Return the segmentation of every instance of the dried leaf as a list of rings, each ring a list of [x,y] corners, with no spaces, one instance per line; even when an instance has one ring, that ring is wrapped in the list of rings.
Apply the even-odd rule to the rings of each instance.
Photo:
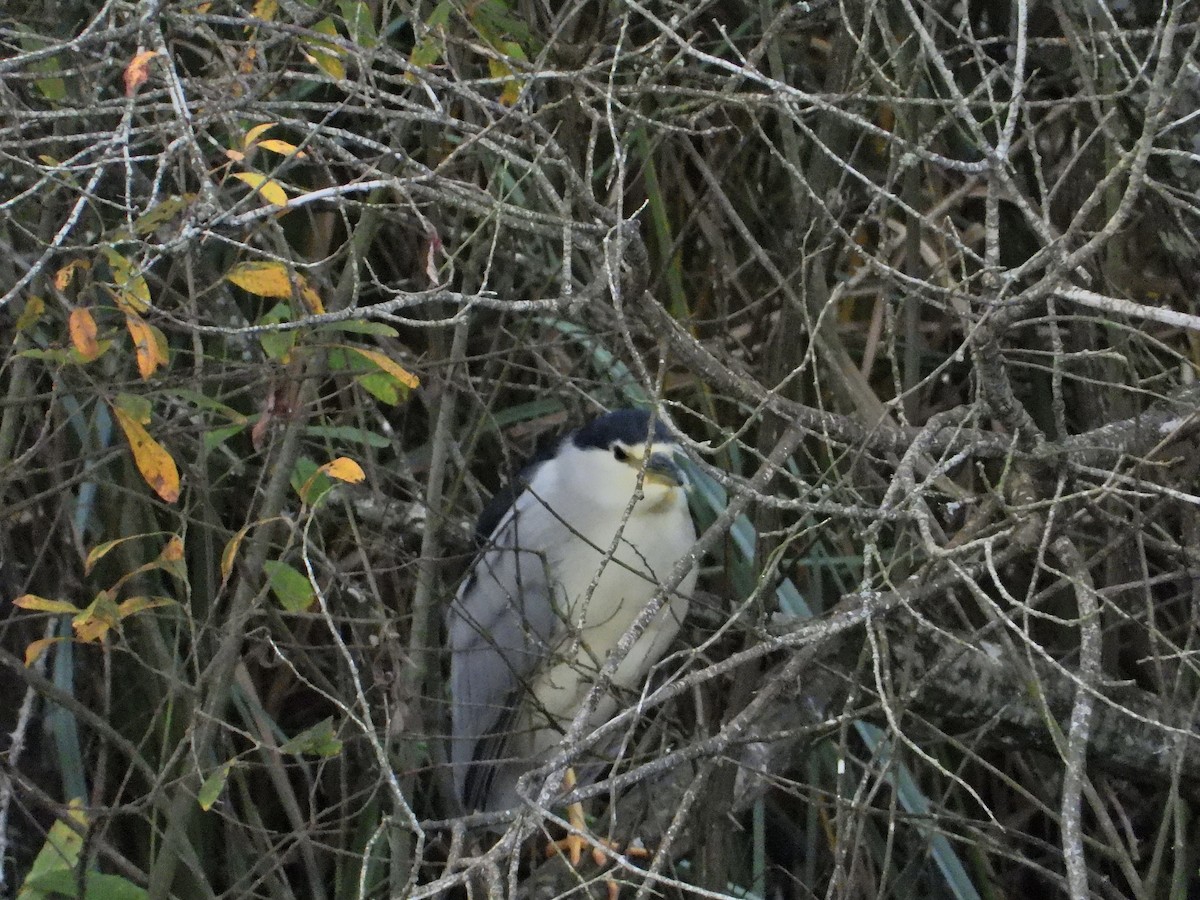
[[[147,80],[150,60],[159,55],[159,51],[149,50],[137,54],[125,69],[124,76],[125,93],[127,97],[133,96],[141,85]]]
[[[113,412],[131,447],[136,465],[147,484],[164,500],[172,503],[178,500],[180,482],[177,468],[173,459],[163,446],[153,439],[143,426],[117,405],[113,405]]]

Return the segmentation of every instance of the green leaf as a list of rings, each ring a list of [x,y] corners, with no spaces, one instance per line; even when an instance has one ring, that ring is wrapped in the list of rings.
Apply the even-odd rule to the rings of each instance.
[[[302,457],[297,460],[290,478],[290,483],[303,502],[311,506],[321,499],[333,486],[333,482],[329,477],[319,470],[318,464],[306,457]]]
[[[246,429],[246,424],[236,424],[213,429],[204,433],[203,438],[203,443],[206,454],[222,444],[231,437]]]
[[[121,876],[90,871],[85,875],[84,900],[146,900],[148,892]],[[61,895],[70,898],[78,897],[78,883],[76,873],[72,870],[60,869],[48,872],[38,878],[26,881],[27,892],[23,892],[20,896],[23,900]]]
[[[284,331],[282,332],[270,332],[259,335],[259,341],[269,359],[285,364],[290,361],[291,352],[295,346],[296,340],[296,331]],[[279,303],[261,317],[258,324],[263,325],[270,325],[291,321],[292,315],[289,306],[285,303]]]
[[[129,415],[129,417],[140,424],[146,425],[151,421],[152,409],[150,401],[143,396],[119,393],[114,401],[114,405]]]
[[[271,589],[282,607],[289,612],[303,611],[315,600],[315,594],[307,576],[288,564],[272,560],[264,563],[264,569],[267,575]]]
[[[35,882],[55,872],[63,872],[73,879],[83,842],[82,834],[60,819],[54,822],[47,834],[46,841],[34,860],[26,877],[19,896],[33,900],[40,900],[46,893],[36,889]],[[78,798],[71,801],[67,815],[81,828],[87,827],[87,818]],[[76,892],[72,883],[67,892],[69,896],[74,896]]]
[[[346,25],[351,41],[366,49],[373,49],[377,44],[378,40],[371,11],[363,0],[339,0],[339,7]]]
[[[197,800],[202,810],[207,811],[213,806],[223,790],[229,775],[236,760],[229,760],[219,767],[205,779],[197,795]]]
[[[310,426],[305,429],[305,435],[320,438],[336,443],[354,443],[382,449],[391,447],[393,442],[383,435],[353,426]]]
[[[297,755],[304,754],[331,757],[341,752],[343,744],[341,740],[336,737],[331,718],[326,719],[307,729],[285,743],[280,748],[280,752]]]
[[[448,23],[450,14],[453,8],[453,4],[448,0],[442,0],[435,8],[425,22],[426,26],[430,28],[443,27]]]
[[[320,332],[341,332],[389,337],[398,337],[398,330],[382,322],[352,319],[339,322],[325,323],[314,330]]]
[[[407,396],[408,390],[407,386],[402,385],[392,376],[383,372],[375,372],[359,376],[355,379],[368,393],[385,404],[392,405],[397,405],[401,402],[402,394]]]

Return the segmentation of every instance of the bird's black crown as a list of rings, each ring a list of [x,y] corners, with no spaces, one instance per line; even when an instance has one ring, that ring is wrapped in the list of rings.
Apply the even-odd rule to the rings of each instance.
[[[616,442],[628,445],[646,442],[650,431],[651,412],[645,410],[621,409],[605,414],[582,427],[572,434],[573,443],[581,449],[593,448],[607,450]],[[674,438],[658,418],[654,424],[652,440],[656,442],[673,442]]]

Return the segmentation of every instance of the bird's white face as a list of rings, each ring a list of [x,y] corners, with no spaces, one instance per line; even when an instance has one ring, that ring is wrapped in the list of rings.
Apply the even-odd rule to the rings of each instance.
[[[632,443],[614,439],[607,448],[593,447],[581,448],[569,443],[560,450],[561,475],[569,480],[568,489],[591,504],[620,514],[625,511],[638,488],[640,477],[642,497],[632,511],[633,516],[666,512],[677,504],[686,504],[684,489],[686,478],[677,463],[678,445],[670,442]]]

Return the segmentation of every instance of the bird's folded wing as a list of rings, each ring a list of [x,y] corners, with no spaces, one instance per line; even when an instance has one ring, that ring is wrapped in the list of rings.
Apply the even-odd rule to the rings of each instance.
[[[451,666],[452,728],[451,757],[457,789],[467,809],[485,808],[494,763],[513,754],[510,749],[514,712],[531,675],[550,654],[562,626],[544,556],[534,540],[522,545],[521,512],[537,502],[527,493],[519,497],[508,514],[501,520],[451,605],[447,619]]]

